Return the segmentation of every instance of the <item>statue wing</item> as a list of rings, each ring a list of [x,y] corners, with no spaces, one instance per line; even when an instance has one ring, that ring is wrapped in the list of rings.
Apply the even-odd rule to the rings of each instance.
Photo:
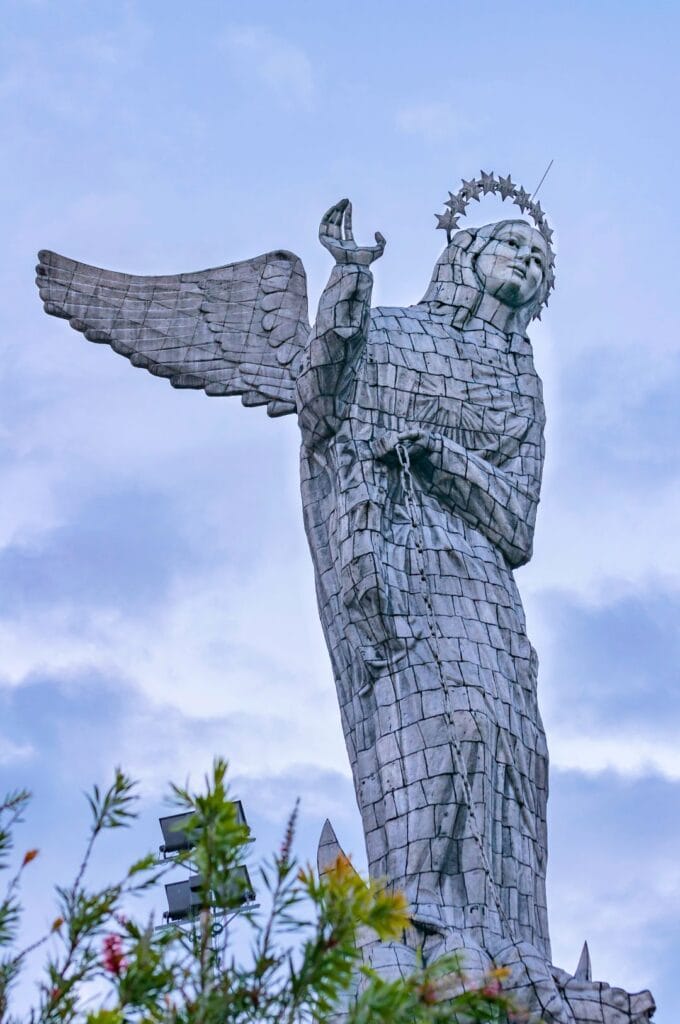
[[[276,251],[248,260],[201,272],[164,276],[128,275],[90,266],[45,250],[39,254],[36,282],[47,313],[67,319],[72,327],[94,342],[105,342],[135,365],[167,379],[176,388],[202,388],[210,395],[241,395],[243,405],[267,405],[269,416],[284,415],[295,411],[294,383],[309,330],[305,271],[299,258],[290,252]]]

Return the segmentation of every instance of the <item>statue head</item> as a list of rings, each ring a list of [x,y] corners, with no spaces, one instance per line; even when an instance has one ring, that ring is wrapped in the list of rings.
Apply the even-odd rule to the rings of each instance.
[[[457,231],[437,262],[430,285],[422,301],[453,308],[455,321],[460,327],[473,315],[489,321],[509,332],[524,333],[529,322],[540,313],[548,295],[550,256],[547,244],[541,233],[523,220],[505,220],[479,227]]]

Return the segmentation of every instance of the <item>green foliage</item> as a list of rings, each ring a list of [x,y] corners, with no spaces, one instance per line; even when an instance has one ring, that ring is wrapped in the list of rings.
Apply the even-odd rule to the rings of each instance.
[[[368,929],[380,940],[398,939],[409,924],[405,899],[371,882],[366,884],[343,857],[321,879],[308,867],[300,868],[292,853],[297,807],[291,816],[280,851],[260,869],[257,886],[267,912],[244,908],[239,916],[250,935],[250,954],[243,963],[234,953],[224,915],[244,900],[244,884],[237,869],[245,861],[249,840],[248,829],[240,822],[226,783],[226,762],[217,759],[201,793],[172,785],[172,802],[189,818],[182,826],[197,845],[179,861],[189,861],[201,876],[200,912],[190,926],[154,928],[153,921],[142,924],[125,916],[131,898],[155,886],[172,865],[158,863],[152,853],[137,859],[118,881],[101,889],[87,888],[88,869],[97,841],[104,832],[129,825],[135,819],[135,784],[118,769],[110,787],[102,792],[96,785],[88,799],[92,819],[80,865],[72,885],[56,887],[57,914],[49,932],[27,947],[16,950],[21,877],[38,852],[30,849],[10,878],[0,905],[0,1024],[19,1024],[10,1009],[12,991],[29,956],[44,947],[46,962],[35,1005],[26,1018],[28,1024],[297,1024],[331,1019],[344,998],[347,1024],[424,1024],[445,1021],[463,1024],[506,1021],[509,1004],[501,992],[501,972],[492,972],[482,989],[468,990],[454,956],[421,968],[405,981],[387,982],[362,965],[356,942],[358,929]],[[21,819],[30,795],[24,791],[13,793],[0,805],[0,870],[9,871],[13,829]]]

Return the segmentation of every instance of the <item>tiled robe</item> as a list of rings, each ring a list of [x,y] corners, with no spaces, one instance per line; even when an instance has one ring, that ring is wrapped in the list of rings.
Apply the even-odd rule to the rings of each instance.
[[[529,642],[513,569],[529,560],[543,461],[544,411],[528,338],[505,334],[477,319],[454,328],[452,311],[422,304],[407,308],[370,308],[372,276],[366,267],[336,266],[324,293],[298,385],[299,420],[302,432],[302,490],[306,528],[314,563],[318,601],[339,697],[342,720],[366,841],[370,873],[406,891],[415,920],[430,928],[464,930],[490,952],[509,940],[529,942],[550,960],[545,894],[547,750],[536,697],[537,658]],[[414,529],[404,497],[405,477],[391,451],[398,433],[413,431],[430,434],[433,451],[411,463],[419,524]],[[455,729],[476,811],[470,815],[451,740]],[[504,909],[498,914],[493,886]]]

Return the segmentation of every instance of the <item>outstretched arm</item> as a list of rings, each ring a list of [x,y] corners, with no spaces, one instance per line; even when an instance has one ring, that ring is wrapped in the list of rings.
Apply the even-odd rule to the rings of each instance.
[[[386,240],[377,232],[375,246],[359,247],[354,240],[352,229],[352,209],[349,200],[343,199],[325,214],[320,224],[319,237],[322,244],[334,257],[336,264],[320,300],[316,322],[311,334],[301,373],[298,379],[298,404],[299,420],[305,442],[310,448],[335,432],[341,417],[341,393],[346,369],[365,342],[368,328],[373,277],[369,268],[371,263],[382,255]]]
[[[420,432],[400,435],[398,442],[407,452],[415,474],[427,492],[436,496],[471,525],[481,531],[502,553],[512,569],[527,563],[531,558],[536,514],[539,501],[540,480],[532,476],[512,472],[510,467],[499,468],[444,436],[432,433]],[[390,445],[384,457],[392,461],[396,458],[395,448]],[[540,458],[535,464],[540,468]]]

